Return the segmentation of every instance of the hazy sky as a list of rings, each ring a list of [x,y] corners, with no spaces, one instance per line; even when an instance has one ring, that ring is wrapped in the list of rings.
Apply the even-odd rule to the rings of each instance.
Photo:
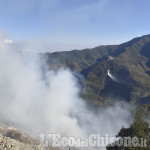
[[[117,44],[131,39],[134,37],[139,36],[150,33],[150,0],[0,0],[0,30],[6,32],[9,38],[16,42],[22,42],[30,43],[29,45],[37,46],[43,48],[41,45],[45,45],[45,47],[52,51],[60,50],[79,49],[83,48],[92,47],[104,44]]]

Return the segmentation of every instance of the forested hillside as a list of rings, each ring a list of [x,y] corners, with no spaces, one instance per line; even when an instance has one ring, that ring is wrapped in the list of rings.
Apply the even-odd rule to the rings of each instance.
[[[68,68],[75,72],[79,72],[85,77],[86,83],[85,87],[86,89],[86,95],[84,92],[84,96],[96,102],[101,103],[109,103],[111,99],[127,101],[127,102],[139,104],[145,104],[150,103],[149,99],[150,97],[150,35],[144,35],[146,36],[139,37],[125,43],[118,45],[99,46],[95,48],[91,49],[77,50],[63,52],[47,53],[48,59],[47,61],[50,67],[62,67]],[[116,80],[112,80],[108,75],[108,69],[111,74]]]

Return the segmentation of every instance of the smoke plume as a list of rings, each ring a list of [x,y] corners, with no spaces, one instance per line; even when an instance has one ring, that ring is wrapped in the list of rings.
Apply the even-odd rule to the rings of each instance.
[[[103,134],[107,133],[113,135],[115,135],[122,126],[127,126],[131,123],[132,119],[132,107],[126,104],[117,103],[113,106],[103,109],[101,108],[98,112],[93,112],[87,109],[83,99],[79,97],[80,88],[79,88],[76,77],[72,73],[71,71],[64,69],[60,69],[56,72],[48,69],[49,67],[42,61],[46,58],[42,58],[38,55],[15,51],[14,46],[11,50],[11,46],[4,42],[3,38],[1,38],[0,43],[0,119],[6,121],[13,122],[18,125],[29,131],[39,133],[62,133],[66,135],[79,136],[85,136],[91,133],[98,133]]]

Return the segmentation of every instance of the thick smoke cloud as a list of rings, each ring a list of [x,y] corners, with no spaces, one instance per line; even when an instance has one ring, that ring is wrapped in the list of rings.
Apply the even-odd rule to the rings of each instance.
[[[128,126],[130,122],[131,124],[132,118],[131,116],[133,108],[125,104],[123,105],[118,103],[108,108],[102,109],[96,112],[92,112],[91,110],[88,110],[84,102],[79,96],[80,89],[78,86],[77,80],[73,74],[68,70],[61,69],[57,72],[50,70],[48,72],[48,66],[44,63],[43,59],[39,55],[24,53],[26,52],[16,52],[14,48],[9,45],[1,38],[0,41],[0,115],[1,119],[9,122],[13,122],[18,125],[29,131],[36,133],[46,133],[44,132],[53,133],[62,133],[66,135],[79,136],[85,136],[91,133],[99,133],[103,134],[107,133],[113,135],[115,135],[122,126]]]

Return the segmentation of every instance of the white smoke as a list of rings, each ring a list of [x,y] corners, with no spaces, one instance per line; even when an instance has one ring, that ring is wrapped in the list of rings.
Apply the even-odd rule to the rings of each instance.
[[[26,54],[21,52],[17,52],[5,43],[4,40],[1,40],[0,45],[0,114],[1,120],[11,121],[31,131],[43,133],[47,132],[50,133],[62,133],[66,135],[79,136],[85,136],[91,133],[99,133],[103,134],[108,133],[114,135],[117,133],[122,126],[127,126],[131,123],[132,119],[129,121],[132,115],[132,108],[128,105],[117,104],[108,108],[104,109],[100,109],[97,113],[88,110],[84,102],[79,96],[80,88],[78,87],[77,80],[69,70],[60,69],[58,72],[50,71],[44,71],[47,70],[45,63],[43,66],[43,58],[40,58],[40,56],[33,54]]]

